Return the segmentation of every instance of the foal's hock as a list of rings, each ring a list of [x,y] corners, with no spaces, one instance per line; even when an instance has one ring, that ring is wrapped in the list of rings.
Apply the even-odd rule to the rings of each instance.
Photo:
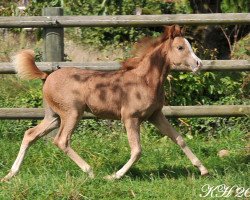
[[[17,73],[22,79],[42,79],[44,83],[43,88],[43,94],[45,110],[45,116],[41,123],[33,128],[28,129],[25,133],[18,155],[10,171],[1,181],[8,180],[17,174],[27,151],[33,142],[55,129],[59,127],[59,130],[54,139],[54,144],[73,160],[79,167],[91,177],[95,176],[89,164],[78,155],[70,146],[70,138],[84,111],[88,111],[101,118],[110,119],[121,119],[125,126],[131,151],[131,157],[123,167],[113,174],[106,177],[109,179],[120,179],[140,157],[141,153],[140,136],[140,124],[146,120],[152,123],[159,129],[163,136],[167,135],[180,147],[190,160],[194,166],[198,167],[202,175],[208,174],[207,170],[196,156],[192,152],[186,144],[180,134],[176,132],[164,116],[161,111],[164,101],[164,89],[163,84],[170,69],[171,65],[181,65],[190,66],[193,71],[197,71],[202,65],[201,61],[194,53],[189,43],[183,36],[181,28],[178,25],[166,26],[163,34],[157,38],[144,38],[136,44],[133,53],[133,57],[124,61],[120,70],[113,72],[104,72],[89,70],[83,70],[75,68],[63,68],[54,72],[49,75],[39,70],[34,61],[34,53],[30,50],[24,50],[17,54],[15,61]]]

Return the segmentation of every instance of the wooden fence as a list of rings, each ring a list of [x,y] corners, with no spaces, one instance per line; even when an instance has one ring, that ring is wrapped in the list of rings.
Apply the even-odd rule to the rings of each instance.
[[[131,15],[109,16],[37,16],[15,17],[0,17],[0,28],[11,28],[15,27],[19,28],[32,27],[97,27],[107,27],[136,26],[136,27],[141,26],[155,26],[175,24],[186,25],[200,25],[237,24],[250,24],[250,13],[215,13],[213,14],[182,14],[160,15]],[[59,9],[51,8],[44,11],[45,15],[49,15],[51,13],[56,13],[59,15],[63,13]]]
[[[117,70],[121,67],[120,66],[119,62],[87,62],[83,63],[63,62],[38,62],[37,65],[42,71],[50,73],[58,69],[59,66],[60,68],[67,67],[76,67],[84,69],[90,69],[97,70],[110,71]],[[202,60],[203,66],[201,70],[202,71],[250,71],[250,61],[248,60]],[[15,72],[14,65],[11,63],[0,63],[0,74],[14,74]],[[190,71],[192,70],[188,68],[179,66],[181,67],[175,67],[171,68],[171,71],[180,71],[184,72],[186,71]]]
[[[0,17],[0,28],[15,28],[38,27],[44,27],[44,58],[46,62],[38,63],[39,68],[43,71],[47,72],[51,72],[55,70],[59,67],[68,67],[73,66],[86,69],[105,70],[115,70],[119,69],[119,63],[115,62],[76,63],[63,62],[64,47],[63,40],[63,27],[105,27],[110,26],[114,27],[121,26],[154,26],[175,24],[188,25],[201,25],[234,24],[250,24],[250,13],[234,13],[224,14],[220,13],[212,14],[185,14],[163,15],[135,15],[131,16],[127,15],[123,16],[62,16],[64,11],[60,8],[46,8],[42,11],[44,16],[40,16],[4,17]],[[202,117],[249,116],[250,114],[250,105],[219,105],[215,106],[164,106],[163,112],[166,117]],[[204,66],[201,71],[250,71],[250,61],[244,60],[207,60],[203,62]],[[0,108],[0,119],[41,119],[44,115],[43,109],[37,108]],[[14,67],[11,63],[0,63],[0,74],[15,74]],[[186,68],[179,67],[171,69],[174,71],[190,71]],[[82,117],[87,118],[92,118],[94,117],[91,113],[87,113]]]

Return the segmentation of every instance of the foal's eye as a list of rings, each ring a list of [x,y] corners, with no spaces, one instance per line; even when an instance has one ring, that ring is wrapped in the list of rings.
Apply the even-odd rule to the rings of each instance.
[[[182,50],[185,48],[182,46],[178,46],[177,49],[181,51]]]

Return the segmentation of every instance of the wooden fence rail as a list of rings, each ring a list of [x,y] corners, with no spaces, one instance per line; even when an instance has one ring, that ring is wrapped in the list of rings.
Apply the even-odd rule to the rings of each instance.
[[[83,63],[63,62],[38,62],[37,64],[40,69],[45,72],[50,72],[54,71],[60,67],[60,68],[65,67],[76,67],[84,69],[88,69],[99,70],[108,71],[117,70],[121,67],[120,66],[119,62],[87,62]],[[250,61],[248,60],[203,60],[203,66],[201,70],[202,71],[250,71]],[[14,74],[15,72],[14,65],[11,63],[0,63],[0,74]],[[186,67],[174,67],[170,70],[175,71],[190,71],[192,70]]]
[[[37,27],[106,27],[137,26],[144,26],[144,27],[176,24],[185,25],[199,25],[238,24],[250,24],[250,13],[214,13],[212,14],[171,14],[163,15],[125,15],[103,16],[32,16],[10,17],[0,17],[0,28],[14,28]]]
[[[237,117],[246,116],[250,116],[250,105],[218,105],[206,106],[202,105],[204,106],[164,106],[162,110],[162,111],[166,117],[172,118],[185,117],[185,118],[192,117],[225,117],[232,116]],[[0,108],[0,119],[42,119],[44,116],[44,109],[40,108]],[[85,113],[82,118],[96,118],[93,114],[89,113]]]

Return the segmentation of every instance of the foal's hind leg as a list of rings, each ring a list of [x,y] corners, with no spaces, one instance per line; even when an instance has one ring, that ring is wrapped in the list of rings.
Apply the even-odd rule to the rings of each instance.
[[[166,135],[170,137],[176,144],[180,146],[180,147],[186,155],[190,160],[194,166],[198,167],[201,173],[201,175],[206,175],[208,174],[208,170],[203,166],[201,162],[192,152],[186,144],[181,135],[170,125],[168,121],[162,113],[163,112],[158,112],[150,119],[150,123],[151,121],[160,131],[163,135]]]
[[[39,124],[36,127],[28,129],[25,133],[23,139],[18,155],[10,171],[1,181],[7,181],[17,174],[20,169],[20,167],[22,163],[26,153],[28,149],[31,145],[33,143],[39,138],[47,134],[53,130],[59,127],[59,123],[58,119],[54,117],[49,117],[51,118],[46,118]]]
[[[54,144],[59,148],[75,162],[84,172],[88,173],[89,177],[91,178],[95,177],[94,176],[93,172],[89,164],[85,161],[71,148],[70,143],[71,136],[76,127],[77,124],[82,116],[82,114],[77,112],[78,111],[73,111],[73,112],[65,114],[65,116],[60,116],[61,118],[61,126],[60,126],[58,134],[55,136],[54,140]]]

